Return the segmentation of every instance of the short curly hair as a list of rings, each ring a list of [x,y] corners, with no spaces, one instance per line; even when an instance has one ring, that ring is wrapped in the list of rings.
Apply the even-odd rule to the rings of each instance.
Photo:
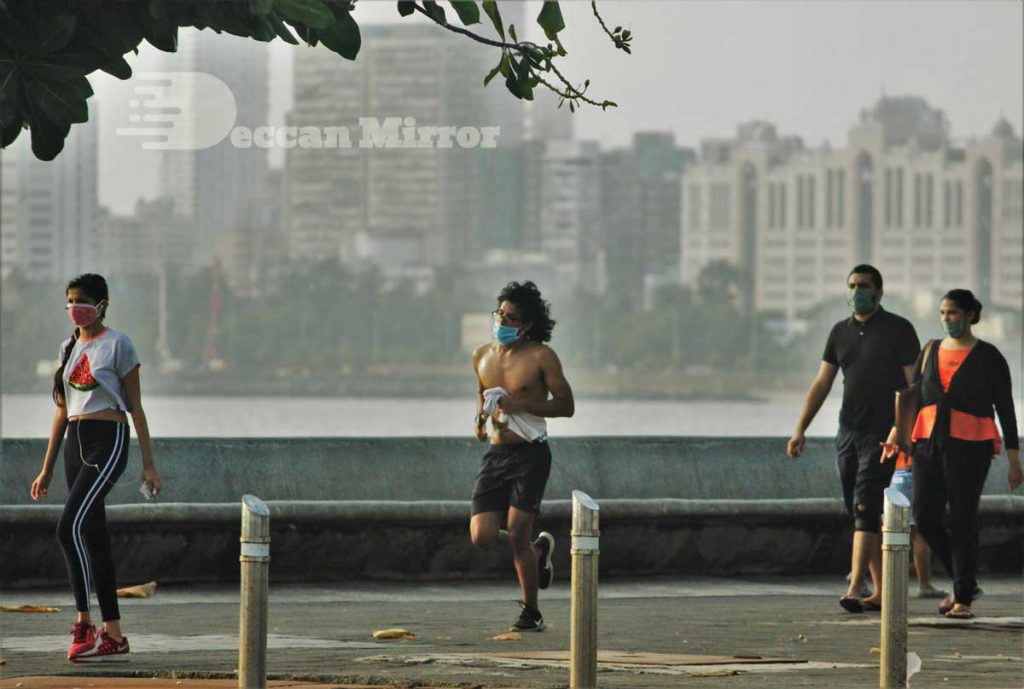
[[[550,315],[550,304],[542,298],[540,291],[534,282],[528,281],[521,283],[513,281],[508,283],[497,296],[497,302],[500,308],[501,303],[507,301],[515,305],[520,311],[520,316],[524,322],[531,322],[531,327],[525,334],[526,339],[535,340],[539,342],[549,342],[556,322]]]

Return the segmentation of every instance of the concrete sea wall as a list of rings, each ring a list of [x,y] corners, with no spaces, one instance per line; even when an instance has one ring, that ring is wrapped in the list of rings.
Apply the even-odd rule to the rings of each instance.
[[[277,580],[317,580],[351,578],[437,579],[509,575],[509,554],[477,551],[468,540],[469,496],[484,447],[471,440],[451,438],[364,438],[254,439],[157,439],[154,450],[167,487],[157,503],[146,503],[138,492],[139,450],[133,446],[128,469],[106,501],[120,581],[155,580],[165,582],[230,581],[237,578],[240,496],[248,492],[270,501],[272,512],[272,576]],[[844,572],[848,565],[850,524],[841,503],[832,441],[812,439],[799,461],[784,457],[784,438],[613,438],[553,439],[553,466],[538,527],[552,531],[563,546],[568,543],[570,491],[579,488],[602,503],[601,569],[604,575],[687,572],[729,574]],[[63,584],[65,567],[53,533],[66,492],[62,464],[59,460],[50,495],[43,504],[32,504],[27,491],[41,464],[45,440],[4,439],[0,448],[0,582],[6,586]],[[993,464],[983,498],[980,563],[983,570],[1019,571],[1024,564],[1024,497],[1007,495],[1004,459]],[[557,571],[567,574],[568,548],[556,551]]]

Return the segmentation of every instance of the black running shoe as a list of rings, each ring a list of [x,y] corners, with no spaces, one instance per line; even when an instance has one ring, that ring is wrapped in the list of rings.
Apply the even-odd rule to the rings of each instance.
[[[518,619],[510,628],[512,631],[531,632],[537,632],[545,630],[545,624],[540,611],[530,607],[521,602],[519,603],[523,609]]]
[[[543,590],[549,588],[553,578],[553,572],[552,555],[555,543],[553,536],[548,532],[541,532],[532,544],[537,548],[538,554],[538,587]]]

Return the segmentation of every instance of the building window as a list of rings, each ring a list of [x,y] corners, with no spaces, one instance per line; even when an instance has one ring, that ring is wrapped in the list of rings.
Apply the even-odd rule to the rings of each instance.
[[[805,227],[805,199],[806,195],[805,184],[805,179],[803,175],[796,176],[796,227],[799,229]]]
[[[840,169],[836,171],[837,182],[836,185],[836,196],[837,200],[836,207],[836,226],[840,228],[844,227],[845,221],[845,170]]]
[[[783,229],[787,227],[787,189],[786,184],[781,182],[778,184],[779,198],[778,208],[779,210],[779,227]]]
[[[776,226],[776,198],[777,184],[769,182],[768,187],[767,202],[768,206],[767,211],[767,227],[773,230]]]
[[[808,175],[806,179],[808,190],[808,208],[807,212],[808,224],[812,228],[815,224],[815,179],[813,175]]]
[[[711,185],[710,196],[710,209],[709,227],[712,229],[727,229],[730,224],[730,186],[725,183],[716,183]]]
[[[692,184],[689,188],[689,227],[692,229],[698,229],[701,225],[701,215],[702,211],[701,204],[702,199],[700,186]]]
[[[1024,180],[1016,179],[1008,179],[1003,182],[1002,218],[1006,220],[1021,220],[1024,216]]]
[[[834,216],[834,175],[833,170],[829,169],[826,172],[825,201],[826,227],[833,228]]]
[[[924,197],[925,211],[924,216],[925,222],[925,226],[929,228],[933,226],[934,192],[934,176],[928,173],[925,177],[925,192]]]
[[[955,226],[958,227],[963,227],[963,182],[958,180],[955,184],[954,206]]]
[[[898,167],[895,172],[895,218],[896,226],[900,227],[904,227],[904,170]]]
[[[922,217],[922,197],[923,193],[922,186],[922,175],[915,173],[913,181],[913,195],[914,201],[913,224],[915,228],[921,227]]]
[[[886,227],[892,227],[894,219],[893,212],[894,182],[894,169],[886,167],[885,172],[884,214]]]
[[[943,227],[949,228],[952,220],[952,186],[950,180],[944,180],[943,185]]]

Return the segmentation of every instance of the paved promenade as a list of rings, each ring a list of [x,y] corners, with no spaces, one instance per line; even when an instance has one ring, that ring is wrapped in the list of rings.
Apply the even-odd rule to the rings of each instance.
[[[544,689],[568,686],[569,589],[567,581],[558,581],[541,598],[548,631],[514,640],[494,640],[517,615],[517,590],[511,578],[506,582],[285,585],[273,587],[270,607],[269,670],[279,689],[312,689],[316,687],[452,687]],[[662,578],[602,581],[600,608],[601,687],[628,689],[683,686],[696,688],[819,687],[838,689],[878,686],[879,614],[850,615],[836,605],[843,583],[833,578],[737,579]],[[63,612],[47,614],[0,613],[0,688],[229,688],[237,662],[238,591],[233,586],[161,587],[153,598],[121,601],[124,627],[134,652],[130,664],[74,665],[63,660],[74,610],[65,590],[0,591],[3,604],[58,605]],[[1024,686],[1024,586],[1020,578],[982,577],[985,594],[974,606],[978,619],[956,624],[935,614],[935,601],[910,599],[910,647],[923,659],[922,671],[911,679],[910,687],[1018,688]],[[374,641],[372,631],[392,627],[408,628],[418,638],[400,641]]]

